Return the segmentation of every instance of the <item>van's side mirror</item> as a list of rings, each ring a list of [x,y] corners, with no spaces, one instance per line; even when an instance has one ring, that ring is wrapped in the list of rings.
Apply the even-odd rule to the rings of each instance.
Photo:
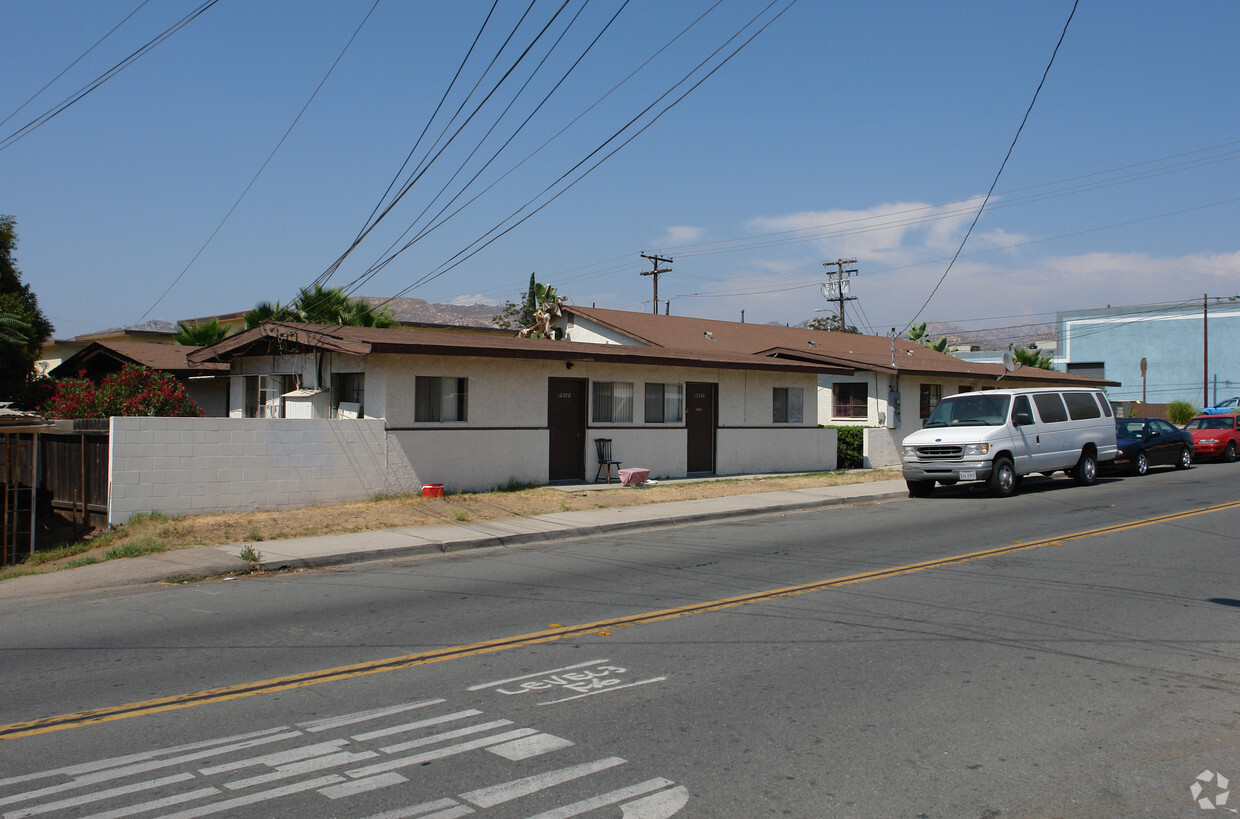
[[[1031,410],[1018,410],[1013,411],[1013,422],[1015,426],[1033,425],[1034,421]]]

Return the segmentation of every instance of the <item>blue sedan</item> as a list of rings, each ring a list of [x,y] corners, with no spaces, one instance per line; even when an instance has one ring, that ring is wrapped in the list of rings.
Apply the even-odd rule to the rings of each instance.
[[[1191,434],[1160,418],[1116,418],[1116,425],[1118,454],[1115,463],[1116,468],[1125,469],[1135,475],[1145,475],[1151,465],[1173,465],[1178,469],[1186,469],[1191,465],[1194,452],[1194,444]]]
[[[1240,396],[1236,396],[1219,402],[1214,406],[1201,409],[1198,414],[1201,415],[1210,415],[1231,414],[1240,411]]]

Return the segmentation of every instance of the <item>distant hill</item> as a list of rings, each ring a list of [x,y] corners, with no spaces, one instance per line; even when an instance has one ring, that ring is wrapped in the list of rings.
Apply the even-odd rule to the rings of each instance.
[[[394,314],[397,320],[403,322],[418,322],[460,326],[494,327],[492,318],[499,313],[501,308],[495,305],[474,304],[470,305],[433,304],[421,299],[411,298],[393,298],[384,307]],[[388,300],[381,297],[360,297],[369,304],[377,305]]]
[[[982,350],[1006,350],[1010,347],[1027,347],[1031,342],[1043,343],[1056,339],[1056,331],[1052,325],[1041,323],[1023,323],[1005,328],[967,330],[953,323],[927,321],[927,335],[934,341],[946,335],[950,347],[961,347],[976,346]],[[811,318],[792,326],[807,327]],[[782,324],[782,322],[769,322],[773,324]]]

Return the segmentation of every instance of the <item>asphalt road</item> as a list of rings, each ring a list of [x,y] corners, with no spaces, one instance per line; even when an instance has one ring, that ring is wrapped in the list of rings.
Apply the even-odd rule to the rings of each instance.
[[[1240,770],[1240,498],[1240,465],[1207,464],[1079,488],[1064,480],[1028,480],[1016,497],[999,500],[960,487],[931,497],[449,556],[137,591],[0,609],[0,816],[436,816],[809,817],[1204,816],[1192,792],[1216,805]]]

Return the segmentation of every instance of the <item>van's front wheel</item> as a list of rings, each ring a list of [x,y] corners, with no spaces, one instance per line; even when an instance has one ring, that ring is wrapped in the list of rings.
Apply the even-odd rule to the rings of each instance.
[[[1085,486],[1094,484],[1097,479],[1097,463],[1096,458],[1093,453],[1087,451],[1082,454],[1078,462],[1072,471],[1072,476],[1075,482],[1079,485]]]
[[[915,498],[922,498],[929,497],[932,493],[935,487],[935,480],[906,480],[909,496]]]
[[[1000,497],[1010,496],[1015,491],[1017,480],[1012,461],[1004,456],[995,460],[988,483],[989,490],[994,495]]]

